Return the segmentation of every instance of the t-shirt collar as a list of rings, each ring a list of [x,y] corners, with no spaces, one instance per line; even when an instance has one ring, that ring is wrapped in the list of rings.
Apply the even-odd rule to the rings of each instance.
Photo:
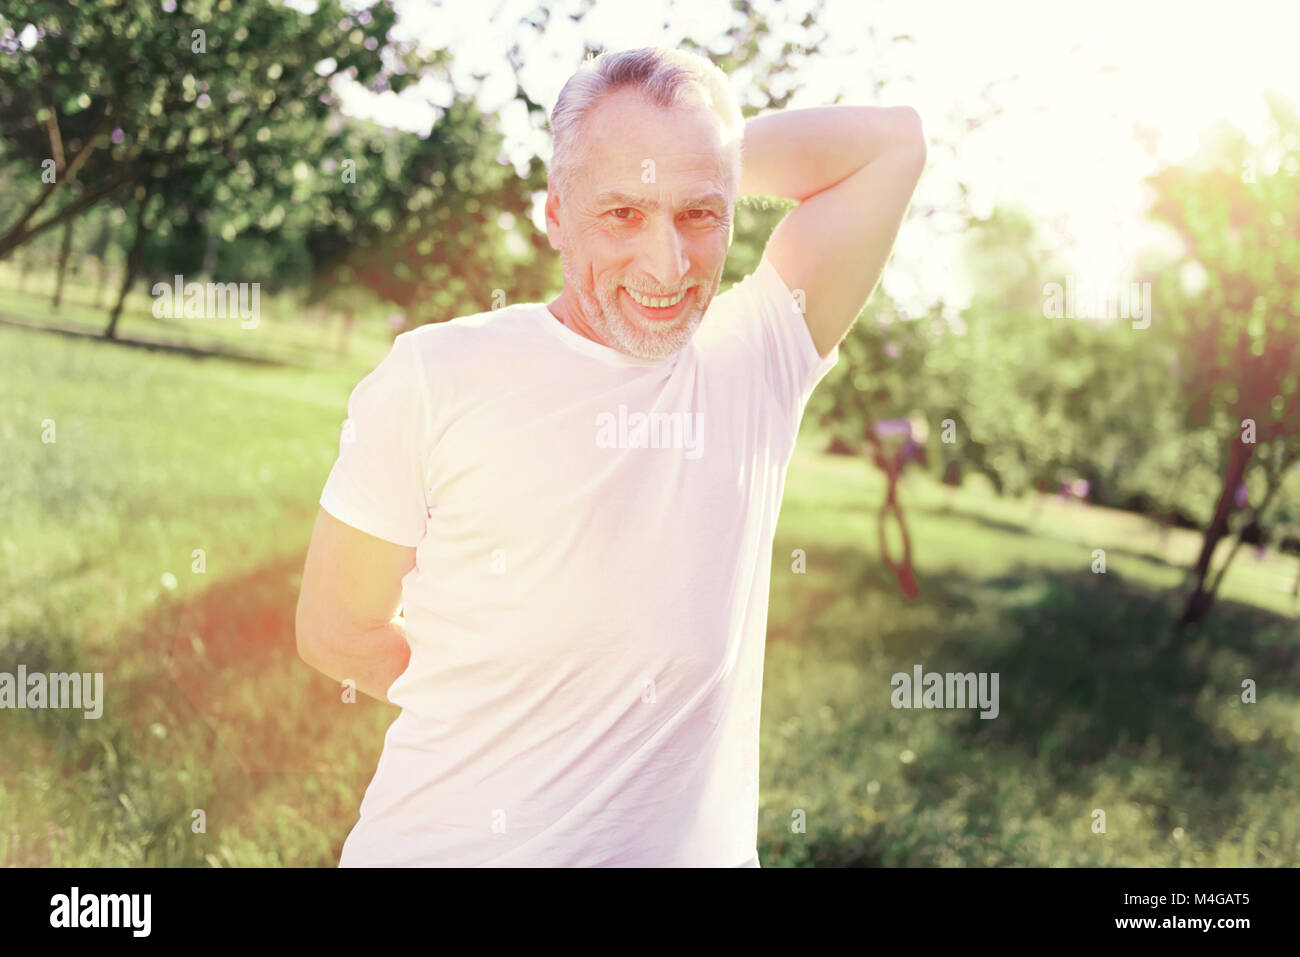
[[[612,364],[630,366],[665,366],[674,362],[680,353],[657,359],[630,355],[592,340],[569,328],[543,302],[534,304],[544,327],[559,340],[570,348]]]

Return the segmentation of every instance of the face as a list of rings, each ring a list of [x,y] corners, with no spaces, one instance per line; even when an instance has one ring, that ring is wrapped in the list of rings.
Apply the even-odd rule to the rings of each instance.
[[[722,122],[704,106],[657,107],[632,90],[619,90],[600,99],[587,114],[582,129],[583,144],[568,194],[561,200],[552,188],[547,201],[547,227],[551,245],[561,252],[564,291],[552,306],[567,325],[589,338],[630,355],[660,359],[680,351],[690,340],[718,288],[730,239],[736,189],[733,144],[727,144]]]

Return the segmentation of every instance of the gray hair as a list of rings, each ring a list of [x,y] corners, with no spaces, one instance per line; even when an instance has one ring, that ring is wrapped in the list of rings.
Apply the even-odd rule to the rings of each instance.
[[[733,95],[725,73],[705,57],[686,51],[660,47],[647,47],[619,52],[606,52],[587,61],[563,86],[551,115],[550,124],[554,142],[550,176],[562,197],[568,195],[580,149],[580,131],[584,117],[600,97],[621,88],[631,88],[639,91],[655,105],[667,108],[694,102],[708,107],[719,117],[730,140],[734,140],[734,168],[738,176],[744,127],[743,115]]]

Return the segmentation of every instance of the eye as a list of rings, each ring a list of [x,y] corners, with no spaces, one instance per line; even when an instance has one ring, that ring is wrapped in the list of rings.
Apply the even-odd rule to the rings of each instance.
[[[623,219],[630,219],[633,211],[630,207],[622,207],[611,210],[611,214],[616,218]]]
[[[693,208],[687,211],[687,217],[698,220],[714,214],[710,211],[703,208]],[[697,213],[701,215],[696,216]]]

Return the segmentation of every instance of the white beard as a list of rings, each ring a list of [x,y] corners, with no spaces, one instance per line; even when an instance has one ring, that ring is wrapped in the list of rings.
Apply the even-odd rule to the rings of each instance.
[[[702,285],[695,288],[692,303],[684,313],[671,323],[646,320],[635,323],[627,317],[619,301],[619,283],[596,287],[594,296],[583,286],[570,266],[573,259],[566,245],[561,251],[562,274],[566,285],[573,293],[588,326],[608,344],[620,351],[633,356],[652,359],[666,358],[679,352],[690,342],[703,317],[714,290],[710,290],[706,299]]]

